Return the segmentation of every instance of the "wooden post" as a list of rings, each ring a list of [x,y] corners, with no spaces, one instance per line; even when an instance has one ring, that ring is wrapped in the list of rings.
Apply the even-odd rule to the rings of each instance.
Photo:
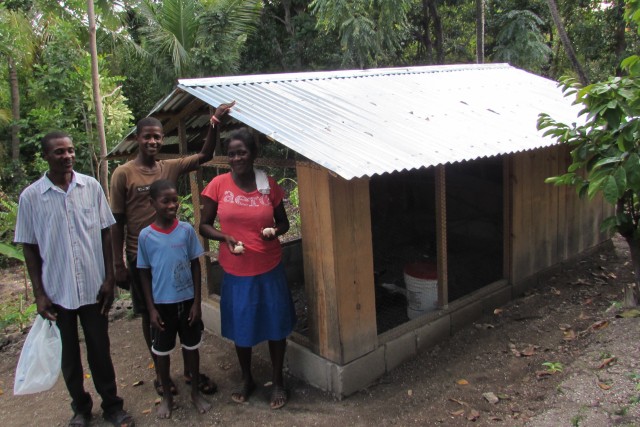
[[[447,255],[448,251],[447,246],[447,221],[446,198],[446,178],[444,165],[435,166],[435,192],[436,198],[435,202],[436,212],[436,228],[437,250],[438,293],[438,306],[445,309],[448,305],[448,262]]]
[[[300,163],[296,166],[299,189],[305,281],[309,305],[309,327],[312,349],[321,356],[339,364],[345,364],[377,348],[377,336],[369,191],[369,179],[354,179],[349,181],[331,175],[325,168]]]
[[[188,173],[188,176],[194,213],[194,228],[198,230],[200,223],[200,211],[201,207],[200,198],[200,194],[203,188],[202,181],[202,172],[200,168],[196,171]],[[204,294],[200,296],[204,299],[211,293],[208,286],[212,283],[211,278],[212,271],[210,257],[204,256],[199,258],[202,272],[201,279],[201,287]],[[186,126],[184,116],[182,116],[178,122],[179,153],[184,156],[188,154],[187,149],[187,141]],[[198,237],[205,251],[209,252],[209,244],[208,239],[204,239],[198,232]]]
[[[508,155],[503,157],[503,278],[504,278],[511,282],[512,278],[512,207],[512,195],[513,187],[512,180],[513,178],[511,173],[512,169],[512,157]]]

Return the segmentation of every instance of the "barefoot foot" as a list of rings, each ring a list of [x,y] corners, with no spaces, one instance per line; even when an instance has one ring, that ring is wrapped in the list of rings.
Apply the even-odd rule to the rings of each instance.
[[[211,407],[211,403],[204,398],[199,392],[196,392],[191,394],[191,398],[193,405],[197,411],[201,414],[203,414],[208,411]]]
[[[160,419],[167,419],[171,417],[172,409],[174,408],[174,404],[171,398],[164,397],[160,403],[157,409],[157,417]]]

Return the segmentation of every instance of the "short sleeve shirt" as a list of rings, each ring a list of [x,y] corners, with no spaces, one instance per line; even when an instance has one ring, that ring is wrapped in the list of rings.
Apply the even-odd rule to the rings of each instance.
[[[116,168],[112,175],[111,182],[111,208],[114,214],[125,214],[127,219],[126,226],[126,251],[134,256],[137,252],[138,237],[141,230],[152,223],[155,218],[155,212],[149,202],[149,186],[158,179],[167,179],[175,183],[180,175],[197,169],[199,165],[199,159],[198,154],[178,159],[156,161],[158,166],[154,171],[146,171],[137,166],[134,161],[130,161]]]
[[[101,186],[94,178],[75,172],[67,192],[54,185],[46,175],[26,188],[20,195],[14,242],[38,245],[42,263],[42,284],[47,295],[52,302],[67,309],[76,309],[81,306],[96,303],[98,292],[105,278],[105,270],[102,243],[101,230],[110,227],[115,221]]]
[[[262,194],[258,190],[248,193],[237,187],[233,181],[230,172],[214,177],[201,194],[218,203],[217,215],[219,219],[221,231],[232,236],[243,243],[245,251],[242,255],[233,255],[226,244],[221,244],[219,252],[219,262],[225,272],[239,276],[252,276],[268,272],[277,266],[281,260],[281,246],[278,239],[270,240],[264,240],[261,236],[261,229],[274,226],[274,209],[282,202],[284,194],[282,188],[269,176],[270,194]]]
[[[140,231],[137,260],[137,268],[151,269],[152,281],[152,292],[155,305],[181,302],[194,298],[194,285],[191,270],[191,261],[202,255],[204,251],[193,228],[189,223],[177,221],[174,226],[167,230],[159,229],[153,224]]]

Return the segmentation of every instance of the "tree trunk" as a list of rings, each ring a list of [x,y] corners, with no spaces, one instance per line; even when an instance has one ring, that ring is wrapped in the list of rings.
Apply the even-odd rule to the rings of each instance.
[[[590,83],[589,82],[585,72],[577,57],[561,20],[555,0],[547,0],[548,6],[562,44],[575,72],[576,72],[581,83],[584,87]]]
[[[425,59],[428,64],[432,64],[433,45],[430,34],[430,30],[431,16],[430,18],[428,3],[429,5],[429,0],[422,0],[422,12],[420,22],[420,32],[417,38],[420,42],[421,49],[418,49],[418,59]],[[421,58],[420,51],[424,56]]]
[[[442,22],[437,10],[436,0],[429,0],[428,2],[429,12],[434,25],[435,50],[436,52],[436,64],[444,64],[445,60],[444,50]]]
[[[617,61],[621,62],[626,49],[626,40],[625,36],[626,24],[624,17],[625,4],[624,0],[618,0],[614,3],[615,10],[614,49]],[[622,76],[622,70],[619,65],[616,68],[616,76]]]
[[[631,236],[623,236],[628,244],[630,251],[634,275],[634,282],[632,283],[624,284],[624,297],[623,306],[626,308],[638,306],[639,293],[638,292],[640,280],[640,240],[635,239]]]
[[[96,125],[100,146],[100,157],[99,180],[107,198],[109,198],[108,177],[108,162],[106,161],[107,149],[106,139],[104,127],[104,120],[102,108],[102,101],[100,91],[100,86],[98,64],[96,34],[96,26],[93,0],[88,0],[88,14],[89,24],[90,46],[92,77],[92,85],[96,116]]]
[[[20,153],[19,125],[20,117],[20,105],[19,84],[17,72],[15,64],[12,58],[8,57],[8,64],[11,96],[12,113],[11,136],[11,157],[13,162],[16,163],[19,161]]]
[[[484,4],[484,0],[476,0],[476,62],[480,64],[484,63],[484,41],[485,31],[484,27],[485,23]]]

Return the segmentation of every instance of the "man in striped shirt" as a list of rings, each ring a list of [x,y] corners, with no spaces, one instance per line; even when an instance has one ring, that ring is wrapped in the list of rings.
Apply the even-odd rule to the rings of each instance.
[[[93,178],[74,171],[75,151],[70,137],[64,132],[51,132],[41,140],[42,155],[49,165],[49,169],[43,177],[26,188],[20,196],[14,242],[22,243],[28,272],[32,283],[38,313],[46,319],[57,322],[62,338],[62,373],[72,400],[71,404],[74,414],[68,426],[89,426],[93,404],[91,395],[84,390],[84,377],[78,335],[78,317],[82,326],[87,349],[87,357],[95,387],[102,399],[103,418],[119,427],[135,425],[133,419],[123,408],[123,400],[118,396],[114,370],[111,358],[108,330],[108,314],[114,298],[114,276],[110,228],[115,221],[99,183]]]

